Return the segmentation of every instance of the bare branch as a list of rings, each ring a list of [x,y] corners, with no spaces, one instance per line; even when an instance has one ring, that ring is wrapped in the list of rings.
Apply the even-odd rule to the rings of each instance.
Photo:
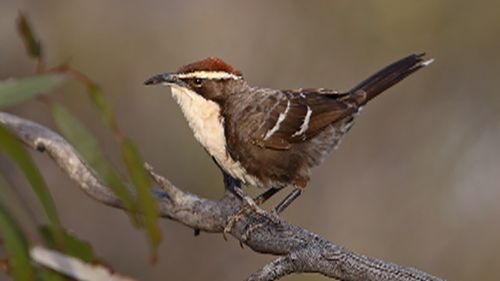
[[[390,280],[409,281],[436,281],[441,279],[420,271],[360,255],[352,252],[300,227],[290,224],[271,214],[263,214],[259,212],[247,212],[242,219],[236,220],[230,234],[256,252],[281,256],[250,276],[248,280],[276,280],[284,276],[295,273],[318,273],[340,280],[386,281]],[[223,198],[217,201],[205,199],[179,189],[166,179],[153,171],[151,167],[147,166],[152,177],[161,186],[152,191],[156,199],[162,216],[179,222],[194,229],[209,232],[223,233],[228,221],[236,216],[245,204],[229,190],[236,188],[238,183],[229,177],[225,177],[226,192]],[[107,205],[119,208],[124,208],[118,198],[100,181],[92,170],[81,160],[74,148],[56,133],[36,123],[0,111],[0,122],[28,146],[47,153],[76,184],[93,198]]]

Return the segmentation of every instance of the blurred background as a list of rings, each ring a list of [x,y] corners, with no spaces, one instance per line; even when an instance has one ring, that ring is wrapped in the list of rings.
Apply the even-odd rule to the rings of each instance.
[[[500,2],[450,0],[388,1],[178,1],[26,1],[1,0],[0,5],[0,79],[31,75],[36,65],[27,56],[15,29],[15,20],[20,9],[27,14],[43,44],[49,67],[65,62],[88,75],[103,87],[106,97],[113,104],[122,129],[138,143],[145,159],[180,187],[205,197],[218,198],[222,193],[221,174],[196,142],[181,113],[166,88],[143,87],[142,82],[152,74],[174,70],[184,64],[210,56],[218,56],[242,71],[251,84],[276,88],[322,87],[346,90],[380,68],[410,53],[425,51],[436,60],[434,64],[393,88],[367,106],[342,144],[321,167],[316,168],[307,192],[283,214],[285,218],[356,252],[420,269],[449,280],[497,280],[500,275],[500,87]],[[93,244],[98,254],[119,272],[143,280],[241,280],[274,258],[241,248],[233,238],[226,243],[220,235],[204,234],[194,238],[192,230],[174,222],[162,220],[163,239],[157,265],[149,264],[148,244],[143,234],[132,227],[128,218],[122,212],[97,203],[82,193],[45,155],[34,153],[54,196],[65,226]],[[83,120],[98,137],[108,156],[118,164],[119,158],[115,143],[79,84],[70,82],[52,96],[66,105]],[[46,106],[33,100],[9,111],[54,128]],[[35,202],[27,186],[12,163],[0,157],[0,170],[19,191],[26,202]],[[328,280],[322,276],[309,274],[288,277],[284,280]],[[1,281],[8,278],[0,273]]]

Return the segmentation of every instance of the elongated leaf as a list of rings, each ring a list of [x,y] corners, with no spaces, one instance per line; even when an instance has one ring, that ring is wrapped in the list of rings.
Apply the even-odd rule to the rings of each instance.
[[[133,142],[123,136],[116,122],[111,106],[106,102],[99,86],[86,78],[87,93],[88,93],[92,102],[99,112],[104,123],[110,128],[121,145],[122,158],[124,162],[131,180],[136,190],[137,196],[136,204],[138,212],[142,215],[149,238],[151,247],[153,252],[152,258],[156,258],[156,249],[161,239],[161,234],[156,223],[158,215],[156,203],[151,197],[150,182],[149,177],[143,166],[143,160]]]
[[[42,47],[40,42],[35,36],[30,24],[24,14],[20,13],[17,21],[17,25],[18,31],[20,35],[24,42],[27,52],[29,56],[38,59],[42,58]]]
[[[161,240],[161,234],[157,224],[158,212],[156,204],[152,196],[150,187],[151,185],[149,176],[143,165],[145,164],[134,143],[128,139],[124,139],[122,146],[122,158],[127,168],[128,173],[137,192],[137,202],[139,207],[139,211],[143,216],[145,225],[149,238],[150,244],[152,251],[152,261],[156,258],[157,247]]]
[[[94,105],[98,110],[102,118],[106,125],[114,131],[116,130],[116,123],[113,114],[111,106],[105,100],[100,87],[96,83],[91,83],[87,85],[87,91]]]
[[[18,79],[11,79],[0,81],[0,108],[3,108],[17,104],[32,98],[40,94],[46,93],[62,83],[65,77],[63,74],[44,74],[40,75]]]
[[[28,244],[23,234],[10,215],[4,206],[0,202],[0,235],[6,250],[11,268],[11,272],[15,280],[25,281],[34,280],[34,270],[31,264],[28,247]]]
[[[98,261],[94,253],[91,245],[87,242],[80,239],[74,235],[64,230],[64,236],[65,246],[64,253],[78,258],[84,261],[89,262],[96,262]],[[56,248],[56,244],[54,234],[49,226],[40,226],[39,231],[44,239],[46,245],[51,248]]]
[[[1,173],[0,175],[0,203],[9,211],[10,215],[14,217],[17,220],[15,221],[21,223],[22,230],[28,233],[33,233],[37,231],[36,221],[37,221],[33,214],[24,201],[20,200],[19,195],[14,188],[11,187],[5,179]]]
[[[137,210],[134,203],[134,198],[115,170],[104,157],[96,139],[80,121],[60,104],[53,103],[51,109],[53,117],[59,129],[65,138],[77,149],[84,159],[97,173],[104,181],[122,201],[125,207],[129,210],[134,222],[138,223],[136,216],[137,214]]]
[[[33,190],[41,204],[49,220],[59,246],[64,247],[62,230],[59,218],[55,206],[54,202],[43,179],[43,178],[27,152],[24,148],[7,129],[0,125],[0,150],[3,150],[18,166],[28,181],[31,185]]]
[[[61,274],[57,272],[50,270],[42,268],[36,268],[36,274],[37,280],[44,281],[67,281],[68,279]]]

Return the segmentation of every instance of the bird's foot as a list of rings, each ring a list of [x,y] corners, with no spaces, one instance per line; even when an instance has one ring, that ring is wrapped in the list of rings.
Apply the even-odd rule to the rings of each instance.
[[[240,210],[235,214],[229,217],[225,228],[223,234],[224,239],[227,240],[226,234],[231,233],[236,224],[241,221],[246,217],[250,215],[257,215],[273,223],[279,223],[279,218],[275,212],[269,213],[259,207],[255,201],[250,197],[246,195],[242,197],[243,204]],[[242,236],[242,241],[246,241],[251,233],[265,225],[266,225],[266,222],[261,222],[256,224],[247,226],[249,227]]]
[[[258,223],[254,223],[253,225],[248,225],[248,226],[245,232],[242,236],[242,241],[247,241],[251,234],[257,230],[269,224],[279,224],[280,222],[279,214],[274,209],[270,212],[266,212],[261,209],[260,209],[262,212],[256,214],[261,215],[261,219],[265,219],[263,221]]]
[[[243,220],[245,217],[253,212],[258,214],[262,214],[266,212],[265,211],[259,208],[255,202],[252,198],[246,195],[242,195],[241,197],[243,202],[241,209],[235,214],[229,217],[225,229],[224,227],[223,236],[226,241],[227,239],[227,234],[232,232],[233,229],[238,222]]]

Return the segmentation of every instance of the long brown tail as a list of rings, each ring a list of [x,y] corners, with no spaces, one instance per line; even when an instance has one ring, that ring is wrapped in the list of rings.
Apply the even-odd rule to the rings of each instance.
[[[390,65],[379,71],[352,89],[350,93],[357,95],[362,94],[366,96],[361,100],[359,105],[362,105],[405,78],[411,74],[433,62],[433,59],[425,60],[424,59],[425,52],[420,54],[413,54],[402,59]]]

